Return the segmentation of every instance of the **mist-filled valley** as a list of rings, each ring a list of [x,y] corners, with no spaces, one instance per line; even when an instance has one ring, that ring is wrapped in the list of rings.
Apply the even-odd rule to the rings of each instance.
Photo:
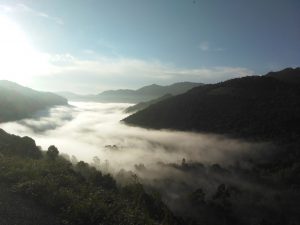
[[[261,164],[266,167],[282,154],[282,150],[272,142],[258,142],[235,139],[220,135],[166,130],[151,130],[128,126],[120,121],[127,116],[123,111],[131,104],[117,103],[71,102],[69,106],[59,106],[39,112],[32,118],[14,122],[2,123],[0,127],[6,131],[17,135],[32,137],[41,148],[45,150],[51,145],[55,145],[63,157],[75,164],[82,160],[89,163],[105,174],[110,173],[116,180],[118,185],[123,186],[138,183],[142,183],[148,193],[158,194],[167,205],[176,215],[184,218],[192,224],[196,221],[208,224],[216,224],[223,220],[234,223],[251,224],[257,224],[264,219],[271,222],[285,220],[282,215],[270,216],[286,207],[290,210],[287,214],[291,216],[291,221],[295,221],[297,217],[298,204],[291,208],[289,201],[289,197],[298,198],[298,194],[281,185],[277,185],[277,175],[270,172],[268,168],[261,168]],[[213,215],[217,213],[221,213],[217,219]],[[252,221],[248,220],[250,214]],[[292,169],[296,171],[298,167]]]
[[[110,1],[54,0],[0,0],[0,225],[300,225],[300,107],[300,1],[292,0],[285,1],[261,0],[244,1],[174,0],[170,1],[158,0],[145,1],[119,0]]]
[[[61,152],[88,162],[92,162],[95,156],[99,157],[102,162],[109,160],[113,170],[123,169],[134,169],[134,165],[141,163],[151,167],[159,162],[166,163],[176,163],[181,162],[183,158],[189,161],[208,163],[216,163],[233,164],[238,157],[242,157],[250,153],[254,155],[266,145],[265,143],[254,144],[244,141],[226,138],[225,136],[163,130],[151,130],[135,127],[128,126],[120,121],[128,115],[123,112],[130,104],[110,103],[100,103],[70,102],[71,106],[59,106],[43,111],[37,112],[35,118],[29,119],[25,119],[15,122],[2,123],[0,127],[10,133],[22,136],[27,136],[31,137],[45,150],[52,144],[58,147]]]

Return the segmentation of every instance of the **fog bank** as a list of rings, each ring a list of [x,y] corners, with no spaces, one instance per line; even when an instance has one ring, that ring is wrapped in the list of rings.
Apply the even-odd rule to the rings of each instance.
[[[39,113],[37,119],[26,119],[16,122],[12,122],[1,124],[0,127],[8,132],[22,136],[29,136],[35,139],[38,145],[45,149],[52,144],[58,147],[59,151],[70,155],[74,155],[80,160],[91,162],[96,155],[103,162],[108,159],[112,170],[127,169],[134,169],[134,165],[142,163],[147,167],[151,167],[159,162],[168,163],[180,163],[183,158],[189,161],[207,163],[217,163],[228,164],[233,163],[238,157],[244,157],[250,150],[252,155],[261,150],[266,144],[253,144],[216,135],[181,132],[163,130],[159,131],[127,126],[119,122],[122,119],[127,115],[122,112],[130,104],[108,103],[93,103],[71,102],[72,107],[65,106],[61,106],[53,108],[47,113]]]

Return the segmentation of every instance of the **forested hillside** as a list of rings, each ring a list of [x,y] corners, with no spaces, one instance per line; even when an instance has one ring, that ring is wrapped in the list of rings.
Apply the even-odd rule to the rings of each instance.
[[[267,139],[282,138],[295,138],[299,136],[300,130],[298,125],[300,122],[300,92],[299,83],[295,82],[291,82],[291,80],[299,80],[300,75],[299,68],[295,69],[289,69],[269,74],[266,76],[251,76],[229,80],[221,83],[201,86],[193,89],[187,93],[164,100],[153,105],[124,119],[125,123],[145,127],[159,129],[164,128],[178,130],[183,130],[218,133],[241,137]]]

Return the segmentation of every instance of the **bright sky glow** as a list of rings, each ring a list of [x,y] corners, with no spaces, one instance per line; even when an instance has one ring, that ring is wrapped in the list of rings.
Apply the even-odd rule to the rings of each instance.
[[[213,83],[235,77],[264,73],[289,67],[298,67],[300,55],[300,0],[253,0],[249,1],[173,0],[58,0],[0,0],[0,78],[14,81],[37,89],[51,91],[71,91],[81,93],[98,93],[106,89],[135,88],[154,83],[165,85],[176,82],[187,81]]]
[[[42,54],[37,51],[31,46],[30,42],[23,31],[18,27],[18,25],[9,19],[3,16],[0,16],[0,60],[1,64],[0,71],[0,78],[3,79],[12,80],[18,82],[23,82],[37,75],[41,75],[50,70],[50,66],[48,63],[48,58],[46,54]]]

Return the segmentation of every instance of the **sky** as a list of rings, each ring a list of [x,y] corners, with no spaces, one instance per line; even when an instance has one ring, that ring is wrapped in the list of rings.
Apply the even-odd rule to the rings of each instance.
[[[0,79],[10,80],[39,90],[54,91],[70,91],[84,94],[97,93],[109,89],[129,88],[134,89],[153,83],[164,85],[182,81],[213,83],[231,78],[256,74],[261,74],[286,68],[299,66],[300,52],[300,1],[294,0],[134,0],[0,0]]]

